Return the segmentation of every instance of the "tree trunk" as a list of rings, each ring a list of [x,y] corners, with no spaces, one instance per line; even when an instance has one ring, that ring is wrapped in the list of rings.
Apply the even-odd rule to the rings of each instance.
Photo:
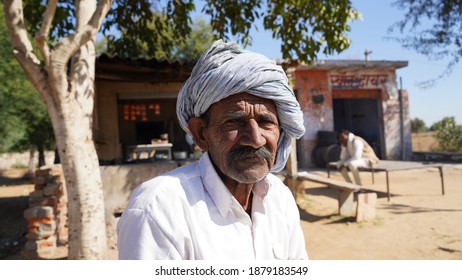
[[[69,77],[61,71],[62,64],[58,63],[51,65],[51,82],[56,78],[58,86],[63,79],[69,79],[67,88],[56,86],[60,92],[54,93],[58,96],[75,96],[75,98],[60,98],[59,115],[63,116],[61,120],[57,120],[54,124],[57,135],[58,149],[68,188],[69,214],[69,259],[105,259],[107,250],[106,226],[103,189],[98,159],[93,139],[92,126],[94,101],[95,51],[94,41],[90,40],[73,55],[71,60]],[[78,30],[87,23],[96,8],[96,0],[77,1],[77,26]]]
[[[28,169],[27,176],[31,178],[34,177],[35,171],[35,148],[34,146],[30,146],[29,153],[29,158]]]
[[[69,219],[69,259],[106,259],[107,245],[103,190],[97,155],[92,136],[92,125],[94,94],[94,72],[95,61],[94,40],[103,20],[110,8],[112,1],[108,0],[101,0],[96,11],[96,0],[76,1],[76,32],[62,39],[50,50],[47,41],[57,1],[49,1],[43,20],[41,28],[37,35],[37,45],[44,61],[39,60],[35,54],[25,28],[21,0],[5,0],[4,6],[8,31],[13,47],[14,54],[24,70],[28,78],[44,100],[54,129],[58,151],[66,182],[68,195]]]
[[[66,181],[68,195],[69,239],[69,259],[105,259],[107,250],[106,227],[102,181],[100,176],[99,167],[96,151],[91,136],[91,129],[87,126],[78,126],[79,118],[83,117],[70,114],[71,117],[65,121],[55,122],[57,126],[55,130],[61,135],[66,135],[63,137],[57,137],[57,145]],[[89,137],[81,137],[86,134]],[[74,122],[77,126],[71,125]]]

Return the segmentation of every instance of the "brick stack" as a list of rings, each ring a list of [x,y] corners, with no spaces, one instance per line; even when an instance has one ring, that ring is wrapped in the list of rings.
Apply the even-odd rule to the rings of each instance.
[[[45,258],[52,258],[58,245],[63,245],[67,244],[68,238],[67,213],[67,196],[64,178],[61,167],[57,166],[42,168],[36,171],[36,175],[33,181],[36,189],[30,194],[29,201],[30,208],[24,211],[24,216],[28,222],[28,232],[26,235],[26,242],[23,253],[24,257],[28,259]]]

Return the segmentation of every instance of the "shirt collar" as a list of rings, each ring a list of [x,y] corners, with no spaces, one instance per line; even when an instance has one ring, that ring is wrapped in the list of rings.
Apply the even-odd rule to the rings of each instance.
[[[229,210],[231,209],[232,203],[237,203],[233,196],[221,179],[215,169],[213,165],[207,152],[205,152],[201,157],[199,161],[199,166],[202,182],[207,191],[214,202],[217,208],[223,217],[227,215]],[[270,183],[266,176],[260,182],[256,183],[253,189],[253,193],[263,199],[267,194],[271,184]]]

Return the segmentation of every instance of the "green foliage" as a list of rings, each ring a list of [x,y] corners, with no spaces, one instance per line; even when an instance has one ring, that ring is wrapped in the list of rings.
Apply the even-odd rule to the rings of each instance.
[[[179,42],[174,47],[171,54],[167,57],[174,60],[195,60],[199,58],[213,43],[217,38],[218,40],[218,35],[213,32],[211,25],[206,23],[203,19],[199,18],[195,20],[195,21],[190,34],[186,39]]]
[[[347,35],[350,30],[349,22],[358,19],[361,15],[352,6],[349,0],[332,0],[300,1],[295,0],[285,1],[268,1],[268,7],[267,16],[264,17],[264,27],[273,31],[273,37],[280,39],[283,43],[281,50],[284,58],[292,59],[297,58],[303,61],[311,61],[320,52],[328,55],[340,52],[348,48],[351,42]]]
[[[462,2],[459,0],[399,0],[393,3],[399,10],[404,11],[404,19],[396,23],[390,28],[390,33],[397,29],[402,33],[410,34],[400,38],[393,38],[409,49],[414,50],[434,60],[440,60],[447,57],[450,61],[444,73],[441,74],[439,78],[450,74],[455,65],[459,62],[462,57],[462,42],[461,38],[462,14]],[[431,86],[436,80],[436,79],[425,82],[422,86]]]
[[[203,52],[207,50],[218,37],[213,31],[210,25],[205,22],[202,18],[197,18],[194,22],[191,32],[184,38],[176,38],[173,33],[172,29],[167,27],[162,33],[168,34],[174,44],[167,49],[158,49],[153,52],[149,47],[147,43],[137,39],[132,38],[130,34],[123,34],[117,44],[121,43],[120,47],[110,43],[108,38],[104,37],[96,43],[98,53],[105,53],[111,56],[116,56],[127,58],[141,58],[148,59],[150,58],[176,60],[197,60]],[[124,42],[130,42],[131,48],[127,48],[123,46]],[[155,33],[155,28],[153,24],[148,27],[152,29],[150,32]]]
[[[411,120],[411,129],[412,133],[419,133],[427,131],[427,128],[425,123],[422,119],[416,118],[415,118]]]
[[[2,87],[0,87],[0,121],[0,152],[19,151],[24,151],[29,149],[32,144],[40,150],[53,147],[53,133],[50,121],[45,107],[39,96],[32,86],[25,77],[23,71],[14,57],[11,48],[11,44],[7,35],[6,27],[3,13],[0,14],[0,58],[0,79],[2,82]],[[0,7],[3,11],[3,4],[0,2]]]
[[[248,46],[252,41],[250,31],[259,19],[263,20],[265,29],[272,31],[273,37],[282,41],[281,50],[285,59],[296,59],[307,62],[313,61],[319,52],[330,54],[343,51],[351,44],[346,34],[350,31],[349,23],[353,20],[358,19],[361,15],[351,6],[351,0],[318,0],[306,1],[290,0],[286,1],[272,0],[205,0],[202,13],[210,17],[210,25],[219,38],[228,39],[231,35],[237,38],[240,43]],[[101,31],[103,36],[107,38],[108,51],[119,56],[135,58],[142,54],[146,57],[166,57],[177,52],[177,46],[184,44],[188,45],[187,41],[192,29],[191,13],[196,9],[194,0],[168,0],[164,1],[150,0],[114,0],[112,8],[103,24]],[[52,46],[59,38],[73,32],[73,27],[75,7],[72,1],[59,1],[55,20],[53,20],[52,37],[49,42]],[[46,2],[38,0],[25,1],[24,11],[29,34],[34,34],[38,29],[40,18],[43,13]]]
[[[451,152],[455,152],[462,151],[462,125],[456,125],[454,117],[445,117],[440,121],[433,124],[431,129],[436,132],[436,138],[438,139],[439,145],[438,150],[443,151]]]

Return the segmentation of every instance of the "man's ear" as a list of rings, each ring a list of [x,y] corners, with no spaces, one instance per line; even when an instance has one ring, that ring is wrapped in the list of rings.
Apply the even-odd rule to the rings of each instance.
[[[196,145],[204,151],[208,151],[208,145],[206,133],[206,122],[203,118],[197,117],[192,117],[188,122],[188,126]]]

